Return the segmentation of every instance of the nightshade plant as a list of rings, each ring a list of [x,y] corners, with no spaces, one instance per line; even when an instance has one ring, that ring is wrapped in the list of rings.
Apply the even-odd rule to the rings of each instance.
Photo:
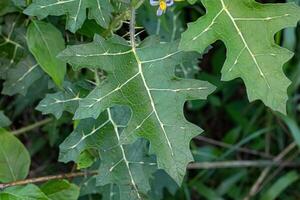
[[[181,185],[188,165],[193,159],[190,149],[190,141],[203,131],[199,127],[186,120],[183,110],[186,101],[199,99],[204,100],[217,88],[209,82],[193,79],[193,70],[202,54],[217,40],[224,42],[227,50],[225,63],[222,69],[222,81],[228,81],[241,77],[245,84],[250,101],[259,100],[275,111],[286,114],[287,90],[290,82],[283,72],[282,66],[293,56],[292,52],[275,44],[274,35],[279,31],[287,27],[295,26],[300,19],[300,8],[293,3],[262,4],[252,0],[200,0],[207,12],[202,17],[187,25],[187,30],[183,31],[184,25],[175,25],[181,7],[195,3],[194,1],[178,2],[171,0],[152,0],[148,1],[130,0],[35,0],[31,1],[13,0],[4,0],[0,5],[1,24],[0,31],[0,78],[4,80],[2,95],[18,96],[20,102],[25,101],[29,105],[42,98],[35,109],[46,115],[51,115],[58,119],[67,113],[73,117],[67,123],[72,123],[73,129],[60,145],[59,161],[65,163],[75,163],[76,168],[85,175],[71,183],[65,180],[51,180],[39,186],[21,180],[26,179],[29,171],[30,156],[22,143],[5,129],[0,130],[0,182],[3,190],[0,194],[0,199],[31,199],[52,200],[59,199],[72,200],[88,194],[101,193],[104,199],[122,199],[126,200],[147,199],[161,199],[162,191],[154,183],[156,179],[172,179],[175,185]],[[0,127],[8,127],[11,122],[0,110]],[[146,28],[147,35],[136,31],[137,26]],[[173,25],[169,27],[170,13],[173,13]],[[159,187],[172,187],[161,182]],[[66,175],[61,178],[71,178]]]

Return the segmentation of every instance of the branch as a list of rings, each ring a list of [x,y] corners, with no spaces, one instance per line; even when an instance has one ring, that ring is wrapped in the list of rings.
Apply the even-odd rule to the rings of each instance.
[[[47,176],[34,178],[17,181],[8,183],[0,184],[0,190],[2,190],[8,187],[24,185],[28,184],[46,182],[52,180],[65,179],[69,179],[77,177],[88,176],[92,176],[98,174],[98,171],[92,171],[88,172],[79,172],[62,174]]]
[[[225,143],[218,141],[202,136],[198,136],[195,138],[194,139],[208,143],[213,145],[231,149],[232,148],[236,148],[237,151],[245,153],[254,155],[259,156],[270,159],[273,159],[274,157],[268,154],[261,152],[246,148],[240,147],[236,147],[233,145]]]
[[[300,166],[300,162],[284,162],[265,160],[242,160],[240,161],[224,161],[208,162],[192,163],[188,165],[188,169],[211,169],[230,168],[238,168],[253,167],[257,168],[266,167],[280,166],[287,167],[298,167]]]
[[[11,132],[14,135],[20,135],[26,132],[30,131],[46,124],[52,121],[54,119],[50,118],[46,118],[46,119],[40,121],[28,126],[22,128]]]
[[[136,16],[135,10],[133,7],[131,11],[130,27],[130,40],[132,48],[135,50],[136,45],[135,40],[135,32]]]
[[[243,161],[231,161],[209,162],[191,163],[188,165],[188,169],[211,169],[230,168],[234,168],[255,167],[270,167],[274,166],[289,167],[298,167],[300,166],[300,162],[285,162],[265,160],[255,160],[253,161],[249,160],[245,160]],[[8,187],[37,183],[45,182],[51,180],[66,179],[70,179],[75,177],[90,176],[96,175],[99,173],[96,169],[95,171],[84,172],[80,172],[61,174],[48,176],[32,178],[13,182],[0,184],[0,190],[2,190]]]

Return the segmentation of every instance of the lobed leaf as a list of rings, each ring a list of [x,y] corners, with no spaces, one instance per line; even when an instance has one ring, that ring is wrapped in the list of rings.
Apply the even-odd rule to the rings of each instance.
[[[37,16],[40,20],[50,15],[58,16],[63,15],[67,15],[67,21],[66,28],[72,32],[76,32],[83,24],[86,18],[86,10],[89,9],[89,19],[95,19],[100,26],[107,28],[110,22],[111,16],[113,9],[111,5],[109,0],[33,0],[32,4],[23,12],[26,14],[32,16]]]
[[[132,117],[124,131],[121,137],[121,143],[131,143],[138,137],[142,137],[148,139],[151,144],[151,151],[157,155],[158,167],[165,170],[180,184],[185,174],[187,164],[193,159],[189,149],[190,140],[201,132],[201,129],[193,125],[186,120],[183,114],[183,106],[186,100],[199,99],[204,99],[214,90],[213,86],[206,82],[197,80],[187,79],[183,79],[176,77],[174,73],[176,65],[182,63],[185,59],[189,59],[191,54],[178,51],[178,42],[160,44],[144,45],[140,48],[134,49],[113,40],[106,41],[100,37],[96,36],[93,43],[68,47],[67,49],[60,54],[60,57],[71,64],[76,68],[82,67],[101,68],[107,72],[107,79],[100,86],[96,88],[85,98],[80,101],[79,107],[75,114],[75,119],[96,118],[105,110],[115,105],[125,105],[130,107],[132,111]]]
[[[88,150],[95,150],[102,160],[99,169],[99,173],[94,184],[98,186],[117,185],[117,189],[113,188],[112,188],[105,192],[111,193],[116,190],[118,191],[118,194],[110,194],[109,196],[115,196],[114,198],[123,200],[145,199],[147,198],[147,194],[150,189],[149,179],[156,168],[151,158],[147,154],[147,149],[143,140],[139,140],[132,144],[128,145],[122,145],[120,139],[121,133],[130,118],[130,110],[125,107],[116,106],[102,113],[98,119],[85,119],[81,120],[76,128],[60,147],[60,161],[66,162],[71,161],[75,161],[77,164],[82,154],[82,153]]]
[[[183,33],[180,45],[180,50],[203,52],[206,47],[218,40],[223,40],[227,49],[227,58],[222,69],[222,80],[227,81],[240,77],[245,83],[250,102],[259,99],[274,110],[284,113],[286,113],[286,103],[288,98],[287,91],[290,82],[283,72],[282,65],[290,59],[293,54],[289,51],[275,44],[274,39],[274,34],[282,29],[286,27],[295,26],[300,17],[300,8],[293,3],[273,4],[263,4],[255,2],[255,0],[203,0],[201,1],[207,10],[206,14],[195,22],[188,25],[188,30]]]
[[[72,84],[68,82],[65,82],[63,86],[64,91],[55,92],[57,93],[47,94],[46,97],[38,104],[39,105],[35,108],[40,111],[44,114],[52,114],[58,119],[61,117],[64,111],[67,111],[74,114],[79,104],[79,101],[84,97],[85,97],[87,92],[85,88],[82,87],[78,84]]]

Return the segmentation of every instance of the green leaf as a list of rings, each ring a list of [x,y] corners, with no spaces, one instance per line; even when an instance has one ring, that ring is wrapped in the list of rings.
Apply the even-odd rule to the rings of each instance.
[[[107,110],[108,118],[110,124],[109,127],[113,132],[113,134],[107,131],[103,136],[103,138],[100,149],[101,163],[98,176],[96,181],[98,185],[104,186],[108,184],[116,184],[119,186],[120,200],[124,200],[147,199],[147,194],[150,189],[150,185],[149,178],[156,168],[156,162],[152,163],[152,159],[146,157],[147,150],[145,140],[139,140],[132,144],[128,145],[121,145],[120,142],[121,130],[123,130],[124,125],[127,121],[122,117],[122,113],[126,114],[130,113],[128,108],[122,111],[120,107],[115,107]],[[125,119],[129,119],[128,114]]]
[[[0,127],[6,127],[10,125],[11,123],[10,119],[5,115],[3,111],[0,111]]]
[[[95,157],[94,156],[90,151],[86,150],[86,151],[81,152],[79,158],[77,162],[77,169],[84,169],[92,166],[95,161]]]
[[[2,93],[8,95],[22,94],[24,96],[26,95],[30,87],[44,74],[30,53],[27,47],[26,40],[26,30],[27,22],[23,15],[10,14],[4,17],[4,23],[0,25],[0,78],[5,80],[3,87]]]
[[[77,200],[79,196],[79,187],[74,184],[72,184],[65,180],[52,180],[54,181],[49,181],[41,186],[40,188],[41,190],[49,199],[54,200]]]
[[[274,200],[289,186],[299,179],[299,174],[295,171],[291,171],[278,178],[278,180],[266,191],[264,195],[262,195],[261,200]]]
[[[12,0],[12,1],[14,4],[16,6],[23,9],[25,7],[26,7],[28,1],[26,0]]]
[[[85,98],[80,101],[80,105],[75,114],[75,119],[82,119],[91,117],[96,118],[106,109],[115,105],[126,105],[130,107],[132,111],[132,117],[127,127],[121,137],[122,143],[128,143],[133,141],[138,137],[142,137],[148,139],[151,144],[151,151],[157,155],[158,164],[159,168],[166,170],[170,175],[179,184],[181,183],[185,174],[187,164],[193,159],[189,149],[190,140],[201,132],[200,128],[188,122],[185,118],[183,112],[183,106],[186,100],[199,99],[204,99],[214,90],[213,86],[206,82],[197,80],[187,79],[183,79],[176,77],[174,73],[176,65],[181,63],[190,58],[191,54],[181,52],[177,50],[178,42],[147,45],[135,50],[128,46],[112,41],[106,41],[98,36],[96,36],[93,43],[69,47],[59,55],[60,57],[70,63],[76,68],[81,67],[101,68],[107,72],[107,79],[100,86],[96,88]]]
[[[0,16],[2,16],[8,13],[14,12],[17,11],[16,7],[14,5],[11,0],[1,0],[0,3]]]
[[[115,185],[111,184],[109,185],[107,185],[101,188],[101,192],[102,198],[104,200],[120,200],[120,197],[119,190]]]
[[[57,54],[65,48],[65,43],[61,33],[57,28],[50,24],[45,22],[40,21],[32,20],[32,22],[29,26],[27,32],[27,42],[29,49],[36,59],[38,63],[42,68],[53,80],[58,86],[62,85],[66,71],[66,64],[57,58]]]
[[[40,102],[36,109],[40,111],[44,114],[52,114],[58,119],[61,117],[64,111],[67,111],[74,114],[79,104],[79,101],[84,97],[85,97],[88,90],[80,85],[81,84],[72,84],[68,82],[65,82],[63,86],[64,86],[64,90],[56,93],[51,94],[47,94],[45,98]]]
[[[0,139],[1,143],[0,148],[0,182],[5,182],[3,183],[19,180],[21,180],[27,177],[29,171],[30,161],[30,156],[28,152],[22,143],[14,136],[3,129],[0,129]]]
[[[28,56],[28,57],[23,60],[22,60],[14,67],[12,67],[7,71],[6,80],[3,85],[3,88],[2,93],[10,96],[14,95],[18,93],[23,95],[25,96],[30,86],[36,81],[42,77],[43,73],[43,72],[35,61],[32,57],[33,56]]]
[[[158,170],[152,175],[154,176],[152,181],[151,182],[151,188],[150,195],[151,199],[156,200],[164,199],[163,198],[165,189],[167,189],[167,190],[170,194],[175,195],[176,191],[178,190],[178,186],[171,177],[162,170]]]
[[[4,21],[0,25],[0,78],[6,78],[6,73],[9,68],[15,65],[25,58],[26,58],[29,52],[27,48],[25,34],[26,33],[25,24],[26,20],[22,16],[18,15],[11,14],[4,17]]]
[[[90,149],[98,150],[101,160],[99,171],[99,175],[97,176],[96,185],[101,186],[116,184],[118,188],[120,199],[128,200],[135,199],[144,199],[150,188],[149,177],[156,168],[151,158],[147,157],[146,153],[147,149],[145,145],[145,141],[141,140],[129,145],[124,145],[120,144],[120,135],[130,118],[130,110],[125,107],[116,106],[106,112],[103,112],[97,120],[93,119],[87,119],[81,120],[76,128],[60,147],[60,160],[66,162],[73,160],[73,161],[78,162],[82,152],[85,150]],[[139,152],[135,150],[139,148]]]
[[[100,26],[107,28],[110,22],[111,14],[113,10],[109,0],[63,0],[65,1],[57,0],[34,0],[32,4],[23,12],[26,14],[32,16],[37,16],[40,20],[50,15],[58,16],[63,15],[67,15],[67,21],[66,28],[72,32],[76,32],[83,24],[86,18],[86,10],[89,9],[89,19],[95,19]]]
[[[49,90],[49,83],[50,81],[48,76],[42,76],[42,77],[32,84],[28,89],[26,96],[20,95],[19,94],[11,104],[14,108],[14,116],[17,116],[22,114],[24,110],[28,109],[28,107],[34,106],[36,102],[37,101],[43,98]],[[50,83],[53,84],[53,82]]]
[[[218,40],[223,40],[227,49],[227,58],[222,69],[222,80],[227,81],[237,78],[242,78],[246,85],[248,96],[250,101],[260,99],[268,106],[274,110],[286,113],[287,89],[290,84],[290,82],[284,74],[281,66],[294,55],[289,51],[275,44],[274,39],[274,34],[282,29],[286,27],[295,26],[300,17],[300,8],[293,3],[273,4],[261,4],[251,0],[202,0],[203,5],[207,8],[207,13],[195,22],[189,24],[188,29],[182,36],[180,45],[180,49],[187,51],[194,51],[203,52],[206,47]]]
[[[0,199],[7,200],[53,200],[51,199],[50,199],[36,186],[32,184],[30,184],[26,186],[21,186],[11,187],[6,189],[1,193],[0,194]]]
[[[91,198],[91,194],[101,194],[102,200],[119,200],[120,198],[119,189],[116,185],[112,184],[110,184],[103,186],[96,186],[96,179],[95,177],[91,177],[82,185],[81,190],[81,196],[85,196],[88,198],[81,198],[84,199],[89,199],[90,196]],[[95,200],[99,199],[99,196],[97,199],[95,196]]]

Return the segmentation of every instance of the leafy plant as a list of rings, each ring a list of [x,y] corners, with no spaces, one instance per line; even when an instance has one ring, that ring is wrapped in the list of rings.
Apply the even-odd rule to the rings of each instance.
[[[103,199],[163,199],[165,188],[173,196],[179,186],[187,184],[183,183],[187,167],[192,169],[196,168],[198,159],[197,152],[191,150],[191,141],[203,131],[200,127],[187,120],[188,113],[183,112],[185,106],[196,110],[209,102],[217,106],[221,104],[216,96],[209,96],[215,91],[224,90],[225,98],[228,93],[218,78],[200,73],[197,67],[201,58],[210,50],[212,44],[219,40],[225,44],[226,54],[225,64],[221,70],[221,80],[229,81],[240,77],[244,81],[250,101],[261,100],[266,106],[285,115],[288,98],[287,89],[291,83],[284,73],[282,67],[294,55],[288,50],[278,45],[273,37],[284,28],[295,26],[300,19],[300,8],[295,3],[265,4],[259,3],[254,0],[209,0],[178,2],[171,0],[152,0],[148,2],[132,0],[38,0],[28,1],[6,0],[0,4],[0,77],[3,81],[2,94],[10,97],[0,98],[0,126],[8,129],[0,129],[0,182],[0,199],[29,199],[52,200],[99,199],[100,193]],[[54,159],[49,149],[59,148],[59,164],[46,166],[49,172],[67,168],[67,173],[52,176],[46,173],[41,177],[27,178],[31,159],[39,156],[39,152],[44,151],[50,155],[46,162],[53,163]],[[261,198],[274,199],[299,177],[297,171],[291,171],[280,178]],[[199,184],[199,192],[206,191],[203,195],[208,199],[221,199],[221,196],[229,191],[229,187],[244,177],[246,173],[242,171],[218,187],[218,195],[203,184]],[[250,124],[242,116],[236,117],[239,106],[230,104],[227,108],[229,114],[242,125],[225,136],[228,141],[235,141],[234,134],[242,128],[248,131]],[[37,111],[50,117],[26,127],[10,131],[9,126],[18,127],[17,119],[25,120],[20,114],[28,112],[26,108],[30,111],[29,121],[36,121],[40,116]],[[207,10],[185,29],[186,19],[182,12],[194,8],[201,11]],[[16,137],[43,125],[46,135],[28,142],[28,138]],[[243,140],[233,151],[245,143],[267,132],[272,128],[259,131]],[[297,139],[297,125],[283,117],[287,125],[293,129],[293,136]],[[266,165],[270,162],[248,163],[244,165]],[[262,155],[254,151],[243,150],[254,155]],[[20,140],[32,147],[27,150]],[[40,168],[35,168],[30,176],[35,175]],[[136,31],[141,27],[147,31],[144,33]],[[199,152],[209,152],[211,149],[199,149]],[[230,150],[224,156],[231,154]]]

